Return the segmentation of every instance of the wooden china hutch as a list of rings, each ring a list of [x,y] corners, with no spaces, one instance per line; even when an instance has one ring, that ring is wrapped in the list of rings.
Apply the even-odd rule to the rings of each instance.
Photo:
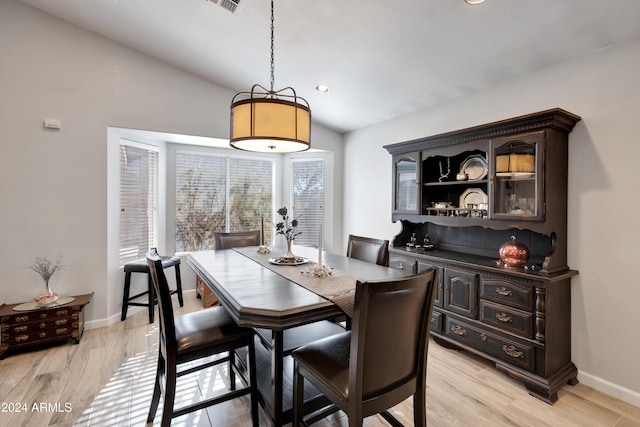
[[[581,118],[559,108],[443,134],[385,146],[393,160],[393,195],[392,220],[401,222],[403,230],[394,238],[390,252],[390,266],[417,272],[435,266],[438,270],[438,291],[434,305],[431,333],[439,344],[470,351],[494,362],[497,368],[523,383],[531,394],[549,403],[555,402],[561,385],[577,383],[577,369],[571,359],[571,278],[578,273],[567,266],[567,194],[568,134]],[[499,259],[499,247],[513,237],[528,247],[531,255],[523,267],[504,266]]]

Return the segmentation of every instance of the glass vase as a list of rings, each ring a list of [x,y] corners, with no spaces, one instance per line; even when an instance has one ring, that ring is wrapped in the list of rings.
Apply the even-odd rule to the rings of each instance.
[[[48,281],[45,282],[45,287],[42,293],[35,297],[35,301],[38,305],[42,306],[46,306],[54,304],[58,300],[59,296],[57,293],[53,292],[50,286]]]

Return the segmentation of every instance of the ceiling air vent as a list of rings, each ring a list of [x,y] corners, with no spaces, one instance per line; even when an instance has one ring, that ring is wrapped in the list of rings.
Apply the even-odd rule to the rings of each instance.
[[[240,5],[241,0],[208,0],[211,2],[217,4],[228,11],[232,13],[236,13]]]

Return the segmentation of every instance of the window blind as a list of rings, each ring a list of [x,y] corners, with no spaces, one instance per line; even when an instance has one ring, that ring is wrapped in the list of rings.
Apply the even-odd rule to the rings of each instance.
[[[229,223],[229,231],[234,232],[240,231],[261,230],[261,219],[264,218],[265,243],[271,241],[273,228],[271,219],[273,210],[274,164],[272,160],[263,160],[239,158],[230,158],[228,163],[230,184],[229,193],[230,200]]]
[[[274,165],[273,160],[250,159],[198,153],[178,152],[176,156],[176,251],[188,251],[214,249],[214,232],[259,230],[261,226],[261,218],[265,218],[265,239],[269,240],[271,232],[271,218],[273,209]]]
[[[120,228],[119,233],[120,239],[119,262],[121,266],[129,262],[144,258],[149,248],[157,247],[158,225],[158,196],[159,192],[158,181],[158,152],[153,148],[146,149],[136,145],[129,145],[123,141],[120,146]]]
[[[292,202],[294,218],[298,218],[299,222],[298,228],[302,233],[295,239],[296,244],[312,246],[318,247],[319,239],[320,225],[322,225],[324,220],[324,161],[320,159],[307,160],[297,159],[292,162],[292,171],[291,175],[292,179]]]

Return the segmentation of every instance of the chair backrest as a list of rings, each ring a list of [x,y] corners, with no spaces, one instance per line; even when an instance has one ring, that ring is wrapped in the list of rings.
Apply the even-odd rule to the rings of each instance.
[[[164,271],[162,264],[162,259],[154,248],[147,252],[146,257],[158,303],[160,323],[160,349],[166,361],[169,363],[176,360],[177,356],[177,345],[171,293]]]
[[[347,253],[347,257],[353,258],[385,266],[389,266],[389,252],[388,250],[389,244],[388,240],[377,239],[352,235],[349,235]]]
[[[349,394],[350,411],[359,406],[366,413],[379,413],[399,403],[416,392],[420,387],[425,388],[427,354],[435,288],[436,269],[432,268],[424,273],[406,278],[388,281],[370,282],[357,282],[350,349]]]
[[[214,235],[216,249],[227,249],[235,247],[256,246],[260,245],[260,230],[254,230],[256,231],[236,232],[231,232],[227,233],[223,232],[215,232]]]

